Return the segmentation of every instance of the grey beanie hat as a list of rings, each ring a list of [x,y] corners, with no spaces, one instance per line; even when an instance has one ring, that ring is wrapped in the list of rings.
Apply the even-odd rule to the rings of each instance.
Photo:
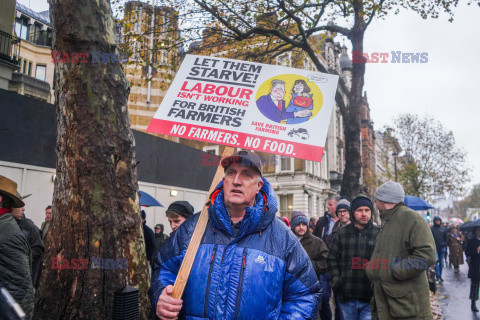
[[[379,200],[384,202],[396,204],[402,202],[404,202],[405,194],[404,190],[401,184],[393,181],[388,181],[377,188],[375,194],[375,198]]]

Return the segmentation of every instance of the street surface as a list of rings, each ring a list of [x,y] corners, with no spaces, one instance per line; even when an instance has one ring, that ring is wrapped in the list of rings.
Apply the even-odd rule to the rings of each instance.
[[[470,307],[471,301],[469,300],[470,280],[467,276],[468,274],[468,266],[465,260],[465,264],[461,265],[459,273],[454,273],[453,265],[450,269],[448,266],[444,268],[442,277],[445,280],[443,284],[437,284],[437,293],[443,306],[443,311],[444,319],[449,320],[467,320],[480,319],[480,313],[472,313]],[[480,307],[480,301],[477,301],[477,308]]]

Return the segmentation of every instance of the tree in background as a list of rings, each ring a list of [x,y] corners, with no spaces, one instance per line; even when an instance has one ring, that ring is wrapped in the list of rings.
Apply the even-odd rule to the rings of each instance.
[[[340,194],[352,197],[360,191],[361,165],[361,145],[360,141],[361,121],[360,113],[361,109],[366,59],[363,58],[363,38],[368,27],[375,18],[385,18],[392,13],[398,14],[401,9],[410,10],[417,13],[423,18],[438,18],[441,12],[446,12],[453,21],[453,9],[458,4],[458,0],[352,0],[344,1],[326,0],[322,1],[312,0],[256,0],[152,0],[148,3],[156,4],[173,9],[178,27],[178,37],[164,46],[162,50],[166,49],[181,52],[193,52],[200,47],[201,53],[268,63],[285,54],[290,54],[291,66],[306,68],[305,60],[309,61],[319,72],[336,72],[332,66],[327,65],[321,56],[322,42],[340,33],[351,41],[353,56],[352,78],[349,101],[345,101],[337,90],[336,102],[340,109],[344,120],[345,150],[345,167]],[[145,44],[149,34],[160,32],[153,27],[146,33],[136,36],[138,42],[143,37]],[[125,0],[115,0],[121,9]],[[167,27],[168,33],[173,31]]]
[[[398,168],[398,180],[404,186],[406,194],[424,197],[441,196],[447,193],[458,195],[462,194],[469,179],[466,164],[466,153],[457,146],[452,132],[445,129],[440,122],[429,116],[421,118],[413,114],[401,114],[394,119],[394,135],[405,154],[401,159],[402,164]]]
[[[55,85],[57,124],[57,163],[53,207],[53,218],[45,243],[46,250],[43,273],[36,298],[34,319],[113,319],[114,293],[128,285],[139,288],[142,319],[146,319],[146,312],[149,305],[147,291],[149,286],[144,242],[138,206],[139,199],[132,133],[130,129],[127,107],[129,88],[121,64],[115,59],[109,59],[109,63],[56,63],[55,68]],[[109,0],[50,0],[50,13],[53,29],[53,50],[70,55],[77,52],[100,52],[111,57],[118,54],[111,9]]]
[[[318,43],[323,41],[327,35],[325,32],[341,34],[350,40],[353,52],[353,63],[351,87],[349,102],[345,103],[337,91],[336,101],[344,117],[345,155],[346,161],[341,190],[342,195],[352,196],[358,193],[360,189],[361,166],[360,117],[366,60],[363,58],[363,41],[366,30],[375,17],[386,18],[392,11],[396,14],[402,9],[411,10],[421,15],[422,18],[437,18],[442,11],[453,17],[452,9],[457,5],[458,0],[427,1],[423,0],[356,0],[342,1],[326,0],[322,1],[310,0],[293,1],[289,0],[259,0],[253,2],[249,0],[194,0],[195,3],[210,14],[202,20],[214,26],[214,33],[225,39],[242,42],[248,39],[257,38],[265,45],[259,46],[254,45],[242,47],[242,51],[249,58],[256,61],[269,57],[275,57],[287,52],[302,52],[320,72],[331,72],[330,66],[324,66],[318,53]]]
[[[454,205],[455,208],[459,213],[462,218],[469,218],[467,217],[466,216],[468,207],[469,208],[480,208],[480,184],[475,184],[469,194],[462,200],[455,202]]]

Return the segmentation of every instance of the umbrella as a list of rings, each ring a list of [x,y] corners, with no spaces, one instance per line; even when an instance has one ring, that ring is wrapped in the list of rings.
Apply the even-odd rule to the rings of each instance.
[[[480,220],[477,220],[473,221],[469,221],[463,224],[459,227],[460,231],[465,232],[474,232],[477,227],[480,227]]]
[[[459,218],[450,218],[449,221],[451,223],[462,224],[465,222]]]
[[[156,206],[163,207],[163,205],[158,202],[155,198],[148,194],[142,191],[139,191],[140,197],[140,202],[141,206],[147,207]]]
[[[407,206],[412,209],[415,210],[422,210],[433,209],[434,207],[424,200],[418,197],[414,196],[406,195],[404,201],[406,205]]]

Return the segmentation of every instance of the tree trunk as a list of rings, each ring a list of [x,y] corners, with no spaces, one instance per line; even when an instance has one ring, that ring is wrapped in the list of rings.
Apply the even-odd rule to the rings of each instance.
[[[58,133],[57,138],[57,167],[53,207],[53,218],[46,239],[45,265],[36,299],[34,319],[113,319],[113,293],[127,285],[138,288],[140,292],[140,307],[143,320],[149,305],[147,291],[149,286],[144,242],[139,212],[133,136],[130,129],[127,107],[129,87],[120,64],[114,57],[118,58],[111,7],[108,0],[49,0],[54,34],[53,51],[63,52],[55,68],[55,89]],[[87,63],[66,60],[72,58],[72,53],[90,53]],[[111,53],[103,56],[101,62],[92,57],[92,52]],[[71,259],[88,259],[83,261]]]
[[[345,166],[341,189],[341,195],[347,196],[351,199],[360,192],[360,181],[362,166],[360,133],[361,129],[361,115],[362,95],[364,83],[365,63],[352,63],[352,79],[351,90],[349,98],[349,106],[345,114],[344,130],[345,136]],[[352,51],[363,53],[363,48],[364,28],[351,33],[350,39],[352,43]]]

